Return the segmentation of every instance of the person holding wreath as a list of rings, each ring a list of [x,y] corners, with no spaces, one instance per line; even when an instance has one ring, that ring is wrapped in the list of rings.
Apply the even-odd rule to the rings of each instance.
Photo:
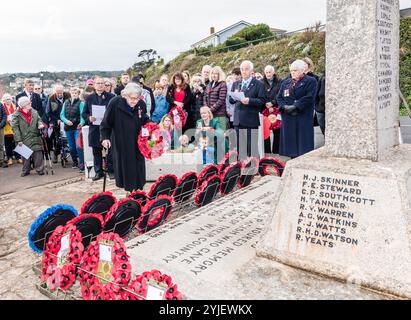
[[[141,153],[138,146],[138,139],[142,126],[149,122],[149,118],[146,112],[146,106],[143,100],[141,100],[142,92],[142,88],[136,84],[130,83],[125,87],[120,96],[113,98],[108,105],[102,122],[100,126],[100,131],[102,146],[107,149],[112,148],[113,156],[113,163],[116,182],[116,186],[130,192],[143,189],[146,182],[145,159]]]

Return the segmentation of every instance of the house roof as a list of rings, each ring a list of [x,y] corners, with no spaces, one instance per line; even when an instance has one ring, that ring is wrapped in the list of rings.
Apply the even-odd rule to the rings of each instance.
[[[408,8],[400,10],[400,16],[403,17],[410,17],[411,15],[411,8]]]
[[[271,28],[270,26],[270,31],[274,33],[285,33],[288,31],[286,30],[275,28]]]
[[[244,24],[248,26],[251,26],[252,24],[247,22],[243,20],[240,21],[226,28],[212,34],[193,44],[192,47],[194,46],[217,36],[220,34],[224,33],[224,32],[237,26],[241,24]]]

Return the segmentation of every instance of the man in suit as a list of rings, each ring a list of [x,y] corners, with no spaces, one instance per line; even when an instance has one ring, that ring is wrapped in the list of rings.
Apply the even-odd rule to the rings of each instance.
[[[231,92],[244,92],[245,97],[241,101],[237,101],[230,96],[230,103],[235,104],[234,116],[234,120],[233,124],[237,134],[237,148],[239,151],[240,159],[244,160],[248,157],[259,157],[258,148],[258,128],[260,125],[260,120],[259,115],[265,104],[265,94],[264,85],[256,79],[252,77],[253,69],[253,63],[247,60],[242,62],[240,67],[242,78],[241,80],[235,82],[232,87]],[[245,145],[246,140],[246,153],[240,148]]]
[[[95,181],[99,180],[104,177],[103,168],[102,166],[103,162],[102,153],[103,149],[100,140],[100,123],[93,113],[93,105],[99,108],[106,108],[110,101],[116,95],[105,92],[105,80],[101,77],[97,76],[94,81],[95,92],[89,95],[85,101],[85,105],[83,111],[82,116],[86,124],[89,125],[89,146],[92,147],[93,153],[94,167],[95,175],[92,180]],[[111,150],[110,148],[107,157],[107,169],[110,179],[114,179],[114,173]]]
[[[30,79],[26,79],[24,85],[24,91],[23,91],[16,96],[16,102],[22,97],[26,96],[26,97],[30,98],[31,104],[33,109],[35,109],[41,118],[45,121],[45,109],[44,109],[42,100],[39,94],[35,93],[34,90],[35,85],[34,81]]]

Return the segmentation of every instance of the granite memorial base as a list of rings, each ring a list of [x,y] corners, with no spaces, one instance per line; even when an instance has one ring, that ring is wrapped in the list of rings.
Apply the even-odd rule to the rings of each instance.
[[[256,244],[260,239],[268,218],[272,211],[272,198],[280,184],[280,177],[266,177],[246,188],[222,198],[207,206],[174,220],[151,232],[127,242],[126,245],[133,271],[138,274],[148,270],[156,269],[171,276],[187,299],[224,300],[285,299],[385,299],[386,297],[364,290],[356,285],[349,285],[316,275],[267,259],[256,257]]]
[[[323,148],[295,160],[288,162],[282,183],[272,203],[271,219],[257,248],[257,255],[299,268],[331,277],[334,277],[369,288],[403,297],[411,298],[411,146],[404,145],[394,148],[387,158],[378,162],[329,157]]]

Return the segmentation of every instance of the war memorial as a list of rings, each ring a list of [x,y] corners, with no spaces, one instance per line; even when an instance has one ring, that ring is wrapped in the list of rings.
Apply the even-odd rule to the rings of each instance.
[[[110,193],[83,204],[78,217],[70,207],[60,207],[62,219],[47,242],[30,243],[37,253],[33,283],[42,295],[50,299],[78,299],[85,298],[145,300],[155,299],[220,300],[284,300],[411,299],[411,146],[399,144],[399,0],[327,0],[326,61],[327,86],[326,90],[327,118],[325,147],[287,162],[285,169],[280,162],[270,165],[282,177],[266,174],[256,177],[241,173],[241,165],[227,157],[225,167],[210,166],[206,176],[200,167],[188,174],[168,172],[161,179],[168,189],[157,190],[155,184],[147,194],[137,193],[132,195],[139,205],[127,198],[119,201]],[[95,228],[86,244],[78,232],[88,224]],[[209,182],[208,187],[195,192],[200,177]],[[74,218],[74,227],[63,227],[65,222]],[[42,233],[34,228],[33,236]],[[149,213],[141,217],[142,208]],[[87,222],[81,215],[89,214]],[[103,219],[95,214],[102,211]],[[195,201],[202,206],[191,205]]]

